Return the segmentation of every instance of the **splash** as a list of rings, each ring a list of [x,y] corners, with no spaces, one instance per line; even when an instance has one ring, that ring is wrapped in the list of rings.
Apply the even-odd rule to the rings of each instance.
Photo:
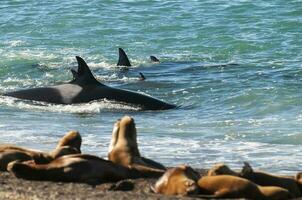
[[[85,103],[78,104],[64,105],[51,104],[43,102],[32,101],[26,100],[22,100],[10,97],[6,97],[2,96],[1,98],[0,96],[0,105],[5,105],[12,108],[16,108],[24,110],[28,110],[40,112],[49,112],[68,113],[89,114],[96,113],[100,113],[103,111],[112,111],[117,110],[132,111],[136,111],[140,110],[140,108],[129,105],[123,104],[118,102],[106,100],[96,101]]]

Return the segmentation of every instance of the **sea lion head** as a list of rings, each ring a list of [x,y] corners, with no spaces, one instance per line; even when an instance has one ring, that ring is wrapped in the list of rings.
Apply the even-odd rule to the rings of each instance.
[[[222,163],[218,163],[220,164],[213,165],[215,166],[213,167],[209,170],[207,174],[208,176],[223,175],[229,175],[238,176],[238,173],[237,173],[229,168],[228,166]]]
[[[1,151],[0,152],[0,171],[6,171],[7,165],[12,161],[19,160],[21,161],[30,160],[32,159],[32,155],[31,154],[32,152],[28,152],[24,151],[25,149],[14,147],[16,146],[12,146],[11,150],[8,145],[7,148],[5,150]],[[36,154],[40,154],[42,153],[38,153]],[[36,153],[32,154],[35,155],[35,154]]]
[[[298,182],[302,183],[302,172],[298,172],[295,177],[295,178]]]
[[[239,176],[247,179],[253,181],[255,180],[255,176],[254,171],[250,164],[248,162],[244,162],[244,165],[240,173],[239,172]]]
[[[137,134],[134,119],[128,116],[125,116],[121,119],[117,120],[114,126],[112,134],[112,137],[109,149],[109,154],[113,151],[117,149],[123,149],[123,151],[126,151],[130,153],[134,156],[140,156],[137,143]]]
[[[194,194],[198,193],[198,188],[197,183],[198,179],[199,181],[200,175],[190,167],[185,165],[181,165],[177,167],[167,170],[161,178],[156,182],[154,187],[150,188],[156,193],[158,193],[168,195],[181,195]]]
[[[7,165],[7,171],[11,174],[18,178],[22,178],[31,177],[32,180],[37,180],[42,179],[40,178],[46,175],[42,174],[39,174],[41,175],[37,177],[34,170],[32,169],[35,169],[36,164],[34,160],[31,160],[25,161],[16,160],[11,162]]]
[[[80,154],[81,152],[81,147],[82,139],[80,133],[77,131],[69,131],[63,138],[62,137],[58,143],[57,148],[59,148],[65,146],[69,146],[77,149]]]
[[[128,145],[132,147],[137,147],[137,134],[135,125],[134,120],[134,119],[128,116],[124,116],[121,120],[119,124],[119,128],[118,141],[121,140],[126,140]]]
[[[7,168],[7,172],[8,170],[11,174],[12,173],[17,169],[18,171],[18,164],[23,162],[19,160],[14,160],[16,161],[12,161],[8,163]]]
[[[295,179],[297,182],[299,188],[302,194],[302,172],[298,172],[295,177]]]

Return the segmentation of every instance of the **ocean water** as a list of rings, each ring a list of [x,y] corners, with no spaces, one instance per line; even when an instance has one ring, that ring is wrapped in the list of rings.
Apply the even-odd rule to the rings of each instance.
[[[302,39],[302,0],[250,1],[241,0],[235,1],[220,0],[216,1],[137,1],[133,0],[115,1],[86,1],[72,0],[66,1],[2,0],[0,7],[0,93],[28,88],[53,85],[69,81],[72,77],[69,69],[76,65],[75,55],[83,56],[100,82],[115,87],[141,92],[180,106],[179,108],[165,111],[141,111],[134,107],[122,105],[116,102],[100,101],[77,105],[52,105],[45,103],[23,101],[6,97],[0,97],[0,142],[14,144],[36,149],[49,150],[54,148],[58,139],[70,130],[79,130],[83,138],[83,152],[106,157],[114,122],[126,114],[132,116],[136,123],[141,154],[169,166],[173,166],[184,163],[199,168],[207,168],[216,163],[223,162],[238,170],[244,161],[249,161],[254,168],[286,174],[294,174],[302,169]],[[116,66],[119,46],[124,48],[134,66],[128,71],[121,71]],[[150,54],[157,56],[162,62],[153,65],[149,59]],[[138,80],[138,72],[143,72],[147,79],[143,82]]]

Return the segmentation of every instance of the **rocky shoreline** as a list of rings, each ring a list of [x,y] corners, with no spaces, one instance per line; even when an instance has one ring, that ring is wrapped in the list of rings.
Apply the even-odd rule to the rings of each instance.
[[[152,193],[151,186],[155,183],[157,179],[147,179],[125,180],[120,181],[116,183],[104,183],[96,186],[80,183],[65,183],[59,182],[37,181],[30,181],[16,178],[7,172],[0,172],[0,199],[11,200],[35,200],[39,199],[58,200],[56,199],[65,200],[76,199],[80,200],[89,199],[137,199],[152,200],[189,199],[198,199],[196,198],[173,196],[166,196]]]
[[[166,196],[153,193],[150,188],[158,180],[153,178],[147,179],[123,180],[116,183],[105,183],[94,186],[81,183],[64,183],[60,182],[38,181],[32,181],[19,179],[11,175],[7,172],[0,172],[0,200],[41,200],[45,199],[50,200],[67,200],[74,199],[79,200],[100,199],[130,200],[134,199],[155,200],[187,200],[202,199],[198,198],[177,196]],[[207,170],[198,170],[203,175]]]

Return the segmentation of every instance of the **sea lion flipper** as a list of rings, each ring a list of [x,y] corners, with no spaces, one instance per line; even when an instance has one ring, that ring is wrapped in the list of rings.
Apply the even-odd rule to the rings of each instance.
[[[242,175],[247,174],[253,173],[253,169],[249,163],[248,162],[244,162],[244,165],[241,172]]]
[[[143,157],[140,158],[144,161],[142,162],[146,163],[148,165],[161,170],[166,170],[166,167],[163,165],[157,162],[147,158]]]
[[[143,177],[159,177],[166,171],[164,170],[158,169],[146,166],[139,164],[134,163],[130,165],[131,170],[132,169],[136,169]]]
[[[50,161],[54,159],[52,157],[46,153],[36,153],[38,154],[34,154],[32,157],[32,158],[36,164],[46,164],[50,162]]]
[[[127,66],[127,67],[131,66],[131,64],[126,53],[125,52],[122,48],[119,48],[119,59],[117,65],[118,66]]]

